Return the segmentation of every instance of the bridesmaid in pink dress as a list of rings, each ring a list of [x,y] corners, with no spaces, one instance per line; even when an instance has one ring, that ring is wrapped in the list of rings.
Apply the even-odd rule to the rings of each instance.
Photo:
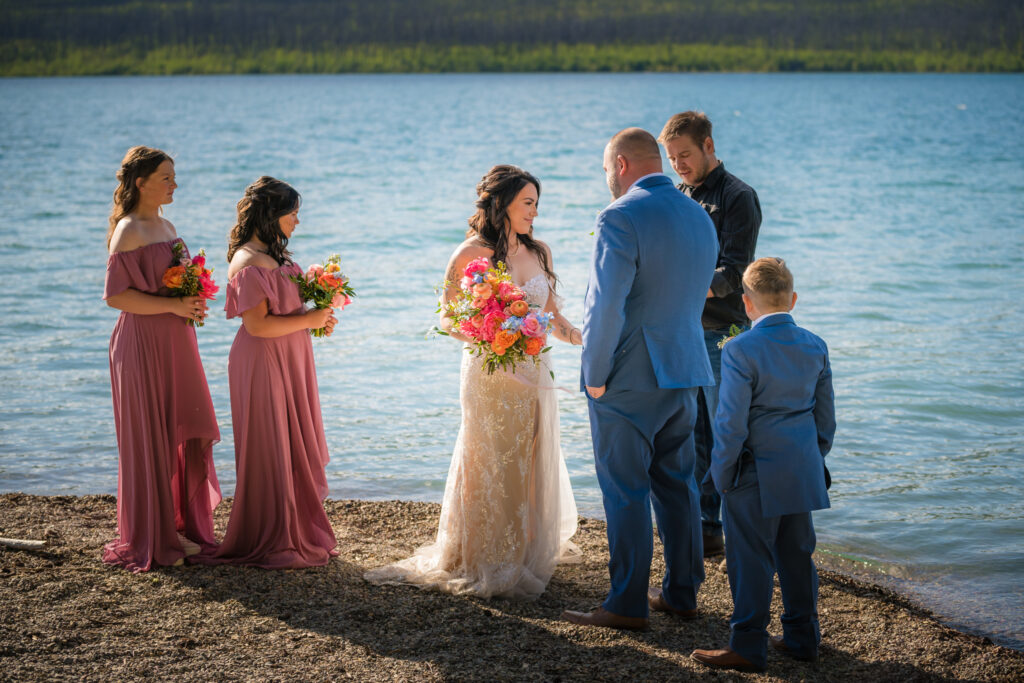
[[[194,561],[211,564],[230,563],[277,569],[323,566],[337,553],[334,533],[322,505],[328,491],[324,469],[329,459],[322,422],[313,352],[309,330],[324,327],[330,335],[337,321],[331,309],[307,310],[290,275],[302,275],[302,269],[291,260],[286,245],[298,222],[299,194],[286,183],[264,176],[248,187],[237,207],[238,219],[229,238],[228,259],[230,263],[226,302],[227,316],[243,318],[231,349],[228,365],[237,475],[235,497],[225,537],[217,553],[201,553]]]
[[[110,340],[110,362],[113,405],[119,455],[117,514],[118,538],[104,547],[103,560],[138,573],[157,565],[181,565],[183,557],[214,548],[212,512],[221,499],[212,459],[212,446],[220,437],[209,390],[199,356],[195,331],[186,320],[202,321],[207,315],[206,303],[201,297],[173,297],[162,285],[162,275],[173,263],[172,245],[181,241],[171,223],[160,216],[161,206],[172,202],[176,186],[173,160],[162,151],[141,146],[130,149],[121,164],[108,233],[108,257],[104,297],[108,305],[121,311]]]

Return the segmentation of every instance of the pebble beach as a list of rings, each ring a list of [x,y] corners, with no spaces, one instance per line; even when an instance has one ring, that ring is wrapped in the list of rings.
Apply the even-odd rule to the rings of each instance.
[[[323,568],[282,571],[225,567],[164,567],[136,575],[100,562],[101,545],[115,535],[114,496],[40,496],[10,493],[0,495],[0,536],[46,540],[43,550],[0,550],[0,681],[182,680],[345,680],[380,681],[506,680],[567,681],[642,680],[865,681],[1017,681],[1024,678],[1024,654],[942,625],[933,615],[887,589],[827,571],[820,571],[821,658],[816,664],[797,662],[770,651],[767,672],[750,674],[709,670],[688,658],[693,648],[721,647],[728,642],[731,602],[727,578],[716,559],[705,560],[707,577],[698,596],[701,618],[689,623],[653,613],[650,631],[633,633],[581,627],[558,621],[563,609],[591,609],[600,603],[608,587],[605,525],[583,517],[576,538],[584,561],[559,566],[546,592],[533,603],[460,597],[406,586],[374,586],[362,580],[363,571],[402,557],[433,539],[440,507],[436,504],[393,501],[328,500],[325,506],[338,538],[340,555]],[[216,511],[217,535],[223,535],[232,502],[227,498]],[[769,632],[779,633],[780,599],[777,588]],[[653,577],[662,571],[657,546]]]

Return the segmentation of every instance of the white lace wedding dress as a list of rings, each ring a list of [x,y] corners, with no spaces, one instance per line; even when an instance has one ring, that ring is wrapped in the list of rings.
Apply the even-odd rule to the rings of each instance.
[[[462,420],[448,475],[436,540],[402,561],[366,572],[365,578],[374,583],[409,583],[457,594],[472,594],[482,597],[537,598],[544,590],[559,561],[578,561],[579,555],[570,540],[577,528],[577,511],[560,448],[558,406],[550,371],[549,354],[541,354],[538,365],[531,361],[518,365],[516,372],[487,374],[480,358],[467,352],[462,359],[460,392]],[[521,286],[529,303],[543,307],[551,293],[545,275],[540,274]]]

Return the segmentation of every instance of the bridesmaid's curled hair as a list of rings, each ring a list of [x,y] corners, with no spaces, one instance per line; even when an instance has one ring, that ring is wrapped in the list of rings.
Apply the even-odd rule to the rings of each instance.
[[[113,205],[109,220],[109,225],[106,240],[108,249],[115,228],[119,221],[130,214],[138,205],[140,194],[136,180],[144,179],[153,174],[164,161],[174,161],[169,155],[161,150],[144,146],[135,146],[128,150],[116,175],[119,183],[113,194]]]
[[[496,165],[487,172],[476,186],[477,196],[475,214],[468,219],[470,228],[466,234],[466,238],[477,236],[485,246],[493,251],[493,262],[507,262],[508,248],[507,208],[523,188],[529,183],[535,186],[539,198],[541,191],[540,181],[528,172],[514,165]],[[536,255],[552,287],[557,283],[557,277],[551,269],[545,249],[533,238],[531,229],[530,235],[518,235],[519,242]]]
[[[279,219],[297,209],[302,201],[299,193],[287,183],[268,176],[262,176],[246,188],[244,196],[237,204],[237,222],[230,232],[227,259],[229,263],[238,249],[255,237],[267,245],[267,252],[280,265],[284,265],[292,254],[287,249],[288,239],[280,229]]]

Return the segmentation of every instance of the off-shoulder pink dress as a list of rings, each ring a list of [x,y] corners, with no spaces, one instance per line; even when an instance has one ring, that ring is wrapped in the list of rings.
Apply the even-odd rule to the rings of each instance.
[[[172,565],[185,554],[176,534],[181,533],[208,551],[214,547],[212,512],[221,499],[212,458],[212,446],[220,437],[205,373],[200,361],[195,330],[181,317],[171,314],[143,315],[121,312],[111,336],[109,351],[113,405],[119,455],[117,511],[118,538],[104,547],[103,562],[119,565],[134,572],[148,571],[152,565]],[[107,264],[104,300],[131,288],[152,295],[170,295],[162,285],[162,276],[174,259],[172,248],[177,239],[110,255]]]
[[[274,338],[254,337],[241,325],[230,350],[228,366],[237,475],[235,496],[226,534],[217,553],[196,555],[191,560],[208,564],[229,563],[279,569],[325,565],[336,554],[336,538],[322,504],[327,494],[325,467],[329,459],[323,427],[311,338],[307,329]],[[267,300],[270,314],[281,316],[301,314],[305,309],[296,284],[288,278],[303,271],[293,263],[272,270],[250,265],[237,272],[228,284],[225,307],[228,319],[235,317]]]

